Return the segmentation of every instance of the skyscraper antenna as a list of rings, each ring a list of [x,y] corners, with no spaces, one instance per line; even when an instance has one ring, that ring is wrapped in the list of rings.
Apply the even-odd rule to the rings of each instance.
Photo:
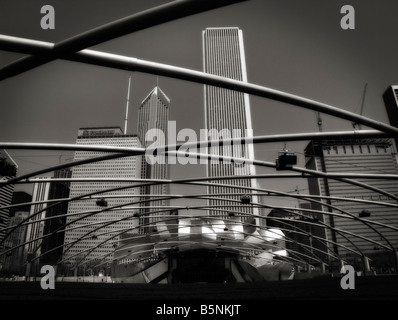
[[[126,103],[125,124],[124,129],[124,133],[126,136],[127,132],[128,116],[129,107],[130,97],[130,96],[131,78],[131,72],[129,76],[128,87]]]
[[[323,121],[321,115],[321,113],[319,112],[317,112],[317,123],[319,132],[322,132],[322,127]]]
[[[365,83],[364,90],[363,89],[362,99],[361,101],[359,114],[362,115],[365,101],[366,92],[368,84],[369,83]],[[352,122],[352,124],[354,128],[355,129],[358,124],[358,129],[361,130],[361,128],[362,128],[360,123]]]

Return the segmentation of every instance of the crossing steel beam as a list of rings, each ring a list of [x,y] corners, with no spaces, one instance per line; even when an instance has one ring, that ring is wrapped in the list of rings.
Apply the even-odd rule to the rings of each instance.
[[[37,55],[22,58],[0,69],[0,81],[13,76],[17,75],[54,60],[113,39],[161,24],[185,17],[247,0],[181,0],[174,1],[130,15],[124,18],[108,23],[55,44],[50,47],[42,42],[35,50]],[[30,43],[26,40],[25,43],[20,43],[20,50]]]
[[[219,76],[185,68],[143,60],[131,57],[85,49],[67,56],[62,56],[63,59],[117,69],[142,72],[157,75],[224,88],[278,101],[330,115],[376,129],[389,134],[394,137],[398,137],[398,128],[364,116],[360,115],[320,102],[296,95],[258,85]],[[21,43],[15,39],[5,38],[4,36],[0,38],[0,50],[4,48],[10,48],[13,42],[18,42],[20,45],[34,47],[30,50],[37,50],[32,39],[30,43]],[[40,46],[41,50],[47,50],[51,52],[51,49],[44,49],[46,46],[41,41]],[[9,74],[7,70],[3,70],[3,74]],[[2,72],[0,68],[0,81]]]

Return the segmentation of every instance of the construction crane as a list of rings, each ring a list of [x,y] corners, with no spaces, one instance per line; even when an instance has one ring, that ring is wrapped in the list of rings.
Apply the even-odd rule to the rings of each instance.
[[[368,84],[366,83],[364,87],[363,96],[362,94],[362,99],[360,107],[360,113],[358,114],[362,115],[364,106],[366,93]],[[324,130],[322,129],[323,121],[320,112],[317,112],[317,123],[319,132],[321,132]],[[353,127],[355,130],[357,125],[358,127],[358,129],[361,130],[361,124],[354,122],[352,122]]]

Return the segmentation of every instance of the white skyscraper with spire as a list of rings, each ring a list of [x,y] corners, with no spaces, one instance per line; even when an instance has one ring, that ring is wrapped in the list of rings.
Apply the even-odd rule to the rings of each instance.
[[[167,143],[169,112],[170,100],[158,85],[144,98],[139,108],[138,123],[138,135],[142,143],[143,147],[154,146],[160,146]],[[143,156],[141,169],[143,179],[169,179],[169,170],[167,160],[163,163],[158,162],[153,164],[148,163]],[[142,200],[150,200],[169,193],[169,184],[158,184],[145,186],[141,188],[141,194],[146,195]],[[140,232],[143,233],[149,228],[151,224],[155,223],[159,218],[151,217],[150,210],[155,211],[158,209],[147,209],[140,210],[142,215],[140,222],[142,226]],[[143,207],[147,206],[158,207],[160,211],[165,209],[163,207],[170,205],[168,200],[156,200],[143,203]],[[164,136],[166,141],[156,140],[153,145],[152,140],[154,137],[150,134],[155,134],[157,138]],[[162,214],[169,214],[165,210],[156,214],[158,216]],[[154,197],[147,197],[152,194]]]

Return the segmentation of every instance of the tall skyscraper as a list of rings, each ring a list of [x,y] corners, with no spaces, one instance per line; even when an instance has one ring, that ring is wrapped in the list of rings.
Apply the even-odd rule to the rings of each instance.
[[[384,93],[383,96],[390,124],[393,126],[398,127],[398,85],[394,85],[396,86],[389,86]],[[397,149],[398,147],[398,138],[395,138],[395,142]]]
[[[63,251],[62,246],[64,243],[64,232],[59,232],[58,229],[62,227],[66,222],[66,217],[68,206],[68,202],[62,202],[58,204],[50,203],[46,211],[46,221],[44,222],[43,235],[50,234],[50,236],[43,238],[41,245],[41,252],[40,265],[55,265],[61,257]],[[70,187],[70,182],[62,182],[54,181],[50,183],[50,187],[48,195],[48,199],[64,199],[69,197]],[[71,178],[71,171],[68,167],[67,169],[56,170],[54,173],[54,178]]]
[[[218,137],[210,135],[209,139],[226,138],[221,132],[229,133],[230,138],[241,137],[252,137],[252,125],[249,98],[248,94],[212,86],[205,85],[205,115],[206,129],[215,133]],[[247,80],[245,55],[242,30],[236,27],[229,28],[208,28],[203,31],[203,54],[204,72],[246,82]],[[228,163],[220,161],[209,161],[207,167],[207,177],[250,175],[255,175],[255,166],[245,163]],[[243,145],[228,147],[222,146],[209,148],[209,154],[231,157],[235,156],[254,160],[254,150],[252,144]],[[210,215],[217,215],[228,216],[227,211],[237,211],[245,213],[258,214],[258,209],[250,206],[238,208],[234,207],[237,203],[232,201],[210,200],[209,205],[219,206],[226,211],[222,215],[221,211],[210,210]],[[209,186],[207,194],[240,201],[241,196],[233,195],[227,197],[224,193],[251,193],[243,189],[225,187]],[[241,179],[222,180],[218,183],[249,187],[257,187],[257,183],[254,179],[243,178]],[[257,196],[252,193],[252,202],[258,202]]]
[[[391,140],[387,139],[354,139],[350,140],[334,140],[312,141],[305,148],[306,168],[329,173],[335,173],[339,172],[397,174],[398,168],[396,157],[396,152]],[[317,203],[312,203],[312,209],[336,213],[336,215],[318,215],[319,220],[332,228],[325,228],[328,242],[328,249],[330,253],[336,253],[350,264],[359,268],[362,262],[360,258],[348,249],[359,250],[371,259],[374,268],[379,268],[381,264],[394,264],[394,254],[382,246],[375,244],[374,241],[386,246],[390,246],[380,234],[384,235],[397,251],[398,245],[398,234],[395,230],[377,225],[372,226],[381,233],[379,234],[357,219],[348,219],[347,215]],[[397,204],[396,200],[378,192],[337,180],[321,178],[309,178],[308,183],[310,194],[317,195],[357,199],[371,201],[375,203],[365,203],[340,200],[323,200],[323,202],[339,208],[357,217],[393,226],[398,228],[398,218],[396,208],[377,204],[376,202],[383,202]],[[398,195],[398,185],[395,180],[383,179],[356,179],[364,183],[394,195]],[[357,237],[352,234],[361,235]]]
[[[43,265],[55,265],[62,252],[62,248],[64,233],[60,232],[55,233],[50,236],[46,236],[64,224],[66,220],[67,206],[67,202],[63,202],[59,204],[49,203],[39,203],[31,205],[29,214],[32,218],[29,221],[26,232],[26,241],[28,242],[25,246],[25,262],[29,263],[26,275],[40,275],[40,267]],[[59,182],[54,181],[50,182],[48,177],[43,177],[43,182],[34,183],[32,198],[33,202],[45,202],[51,200],[68,198],[69,194],[69,183]],[[54,178],[67,178],[71,177],[71,169],[63,169],[54,171]],[[59,216],[58,218],[50,219],[55,216]]]
[[[148,145],[156,146],[160,146],[167,143],[169,112],[170,100],[157,85],[146,97],[142,102],[139,108],[138,121],[138,135],[144,147],[148,147]],[[142,157],[142,165],[141,167],[143,179],[169,179],[169,170],[166,157],[164,163],[157,162],[153,164],[148,163],[144,157]],[[169,193],[169,184],[160,184],[158,185],[151,185],[142,187],[140,191],[142,195],[153,195],[154,199],[158,195],[164,195]],[[144,234],[151,224],[155,223],[159,218],[150,217],[148,213],[151,209],[144,209],[140,211],[143,215],[140,219],[140,232]],[[159,201],[144,202],[143,206],[158,206],[160,207],[169,205],[169,200],[157,200]],[[157,137],[165,137],[164,141],[153,139],[155,133]],[[149,197],[143,197],[142,200],[149,200]],[[160,213],[155,215],[161,215]]]
[[[10,208],[10,217],[13,217],[16,212],[19,211],[29,212],[30,210],[30,203],[32,200],[32,195],[27,193],[23,191],[15,191],[13,192],[12,203],[13,205],[27,203],[26,205],[20,206]]]
[[[0,179],[7,179],[7,180],[16,176],[18,166],[5,149],[0,149]],[[4,251],[4,239],[7,232],[2,229],[7,227],[9,220],[9,215],[10,209],[6,208],[4,209],[0,209],[0,252]],[[14,184],[7,184],[9,185],[0,186],[0,207],[6,206],[11,204],[14,190]],[[4,255],[0,257],[0,272],[4,261]]]
[[[25,267],[24,246],[19,246],[26,241],[26,236],[27,226],[23,225],[14,230],[5,241],[5,250],[7,250],[18,246],[19,247],[7,253],[5,259],[3,271],[13,274],[20,275],[20,276],[25,275]],[[17,225],[26,219],[29,215],[29,211],[16,211],[13,216],[9,220],[9,227]]]
[[[316,225],[321,217],[321,214],[306,211],[306,209],[311,209],[311,203],[299,203],[299,208],[293,212],[288,212],[278,209],[273,209],[268,215],[267,226],[279,228],[283,231],[286,237],[286,249],[293,251],[289,252],[289,256],[298,257],[302,262],[300,267],[308,270],[312,266],[322,269],[324,265],[321,263],[327,263],[327,248],[325,240],[325,230],[323,226]],[[276,217],[278,219],[271,219]]]
[[[9,208],[9,218],[8,227],[13,227],[21,222],[29,216],[30,208],[30,202],[32,201],[32,195],[22,191],[14,191],[11,204],[13,205],[25,203],[29,203],[26,205]],[[25,275],[24,256],[24,246],[21,246],[10,251],[6,254],[3,271],[13,274],[20,275]],[[23,225],[14,230],[7,238],[4,242],[4,249],[7,250],[11,249],[25,242],[26,238],[26,225]]]
[[[135,188],[128,188],[136,183],[130,182],[77,182],[70,183],[70,197],[73,198],[99,191],[105,191],[109,189],[127,187],[127,188],[101,194],[104,201],[98,201],[101,199],[88,199],[69,202],[67,224],[72,223],[66,227],[63,257],[65,263],[77,272],[76,264],[83,268],[92,268],[100,263],[112,261],[114,247],[118,242],[120,232],[138,233],[138,222],[134,215],[137,210],[125,209],[105,210],[117,206],[135,202],[140,191]],[[141,156],[132,156],[91,163],[72,168],[72,178],[129,178],[134,179],[141,178]],[[100,145],[120,147],[140,147],[141,143],[136,135],[124,135],[121,129],[117,127],[102,127],[98,128],[79,128],[76,144],[81,145]],[[105,152],[75,151],[74,161],[106,155]],[[102,213],[92,213],[104,209]]]
[[[41,256],[41,247],[42,239],[39,239],[43,236],[44,224],[44,219],[46,215],[45,210],[48,204],[46,203],[39,203],[37,204],[32,204],[29,215],[31,217],[28,224],[26,234],[26,242],[24,250],[24,262],[27,262],[26,272],[26,276],[36,275],[40,274],[39,262],[37,259],[33,260],[35,258]],[[49,200],[50,182],[44,182],[49,177],[42,177],[43,182],[39,182],[34,184],[32,198],[32,202],[40,202]]]

